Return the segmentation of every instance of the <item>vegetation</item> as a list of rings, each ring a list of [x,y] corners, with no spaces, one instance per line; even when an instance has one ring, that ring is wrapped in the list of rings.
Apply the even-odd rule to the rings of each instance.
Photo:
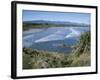
[[[75,49],[73,51],[74,54],[78,56],[84,53],[90,53],[90,38],[91,40],[90,35],[90,31],[86,32],[80,36],[80,39],[78,45],[74,47]]]
[[[39,24],[41,23],[35,23],[37,24],[33,23],[23,23],[23,30],[28,30],[34,28],[42,28],[55,27],[67,26],[71,27],[69,26],[79,27],[77,26],[82,27],[80,26],[85,27],[89,27],[91,25],[78,24],[55,24],[43,23]]]
[[[63,25],[57,24],[59,25],[55,24],[23,24],[23,30],[27,30],[33,28],[46,28],[54,26],[52,27],[56,26],[54,27],[60,27],[65,25]]]
[[[91,65],[90,62],[91,64],[90,59],[90,31],[87,31],[89,32],[84,32],[86,33],[82,34],[79,40],[79,43],[72,48],[74,48],[72,52],[70,54],[64,53],[53,52],[43,51],[38,50],[29,48],[23,48],[23,69],[32,69],[36,68],[34,69],[39,68],[50,68],[65,67],[74,67],[85,66],[89,66]]]

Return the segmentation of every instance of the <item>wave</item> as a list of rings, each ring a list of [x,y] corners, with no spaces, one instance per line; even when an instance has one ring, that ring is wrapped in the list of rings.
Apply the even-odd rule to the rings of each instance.
[[[79,31],[74,28],[70,28],[71,32],[70,34],[69,32],[69,34],[64,37],[66,38],[77,37],[81,35],[81,31]]]
[[[33,42],[37,43],[40,42],[44,42],[56,40],[63,40],[67,38],[76,37],[80,36],[81,32],[82,31],[77,30],[74,28],[64,28],[62,29],[57,31],[49,35],[39,39]]]
[[[42,42],[53,41],[58,40],[62,40],[70,38],[74,38],[79,37],[82,33],[83,32],[87,31],[83,29],[87,29],[86,28],[72,27],[50,27],[52,28],[48,28],[43,31],[36,33],[38,32],[34,33],[29,33],[31,34],[27,33],[27,34],[23,36],[23,45],[27,46],[31,46],[32,44]]]
[[[24,36],[23,39],[26,40],[30,38],[34,38],[34,35],[32,34],[30,35]]]
[[[42,38],[35,41],[35,43],[42,42],[50,41],[57,40],[63,40],[64,36],[64,32],[62,35],[62,31],[56,31],[56,32],[47,36]]]

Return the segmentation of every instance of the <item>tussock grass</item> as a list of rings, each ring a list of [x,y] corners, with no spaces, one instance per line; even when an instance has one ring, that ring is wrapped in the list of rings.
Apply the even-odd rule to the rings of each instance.
[[[66,54],[54,52],[40,51],[39,51],[36,53],[34,53],[34,49],[32,54],[27,54],[23,53],[24,57],[23,55],[24,62],[23,60],[23,69],[31,69],[46,68],[51,68],[66,67],[70,67],[85,66],[90,66],[90,55],[91,54],[85,53],[79,56],[77,56],[70,54]]]

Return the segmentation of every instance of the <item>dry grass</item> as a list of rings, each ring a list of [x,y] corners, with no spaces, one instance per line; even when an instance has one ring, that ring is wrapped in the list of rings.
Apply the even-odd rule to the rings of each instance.
[[[39,51],[36,53],[27,54],[23,53],[24,57],[23,55],[23,69],[31,69],[46,68],[51,68],[66,67],[75,67],[78,66],[76,67],[83,66],[90,66],[90,54],[86,53],[85,53],[79,56],[77,56],[70,54],[66,54],[54,52],[40,51]]]

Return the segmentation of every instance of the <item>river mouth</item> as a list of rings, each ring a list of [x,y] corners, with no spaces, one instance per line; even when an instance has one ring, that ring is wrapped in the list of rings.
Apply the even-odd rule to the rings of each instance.
[[[23,47],[25,47],[34,49],[47,51],[56,52],[66,53],[70,53],[72,50],[71,46],[73,46],[77,44],[79,40],[80,35],[85,32],[88,31],[89,31],[89,27],[49,27],[51,28],[47,28],[43,29],[45,28],[37,29],[39,28],[35,29],[37,28],[31,30],[25,31],[23,33]]]

